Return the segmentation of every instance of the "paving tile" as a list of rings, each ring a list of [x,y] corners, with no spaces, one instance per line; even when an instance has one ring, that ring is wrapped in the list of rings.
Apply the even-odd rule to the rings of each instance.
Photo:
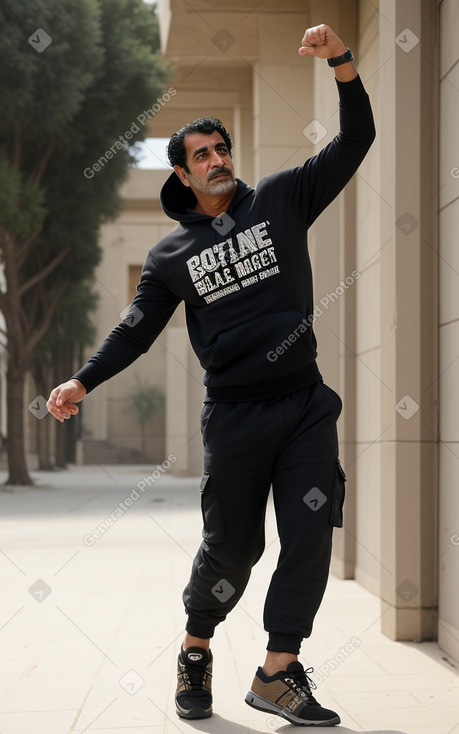
[[[46,734],[62,734],[70,730],[70,728],[78,713],[78,710],[60,711],[35,711],[0,714],[0,731],[4,734],[29,734],[32,732],[46,732]]]
[[[253,573],[241,602],[217,630],[211,644],[214,655],[214,717],[198,724],[177,719],[173,702],[176,660],[185,624],[181,594],[189,575],[192,558],[200,542],[199,479],[165,477],[91,546],[85,545],[83,537],[98,527],[136,483],[152,470],[142,467],[75,468],[67,472],[39,474],[40,491],[25,489],[0,496],[0,532],[2,547],[11,560],[0,556],[0,585],[8,590],[0,618],[2,649],[0,734],[53,733],[153,734],[157,732],[191,734],[197,729],[210,734],[243,734],[292,731],[290,725],[247,706],[243,700],[258,665],[264,663],[266,639],[262,621],[264,596],[277,560],[278,544],[271,503],[268,510],[268,548]],[[304,642],[300,659],[306,666],[313,665],[318,683],[317,698],[325,705],[340,711],[342,727],[321,730],[344,734],[459,734],[459,682],[456,669],[443,660],[444,655],[435,643],[394,643],[379,633],[380,601],[355,582],[331,578],[310,639]],[[135,693],[125,689],[119,681],[133,670],[144,682]],[[45,599],[36,599],[28,589],[41,578],[52,590]],[[165,502],[153,503],[155,495]]]
[[[409,689],[416,698],[422,695],[423,701],[435,692],[439,692],[446,689],[435,688],[438,686],[438,679],[433,671],[430,675],[420,674],[411,674],[408,681],[406,675],[402,676],[391,676],[389,677],[385,674],[371,676],[361,675],[346,675],[345,671],[340,675],[338,670],[337,674],[329,676],[326,680],[327,688],[332,692],[364,692],[379,691],[383,693],[389,691],[405,691]],[[445,690],[451,690],[454,696],[458,695],[457,683],[452,675],[449,680],[450,688]]]

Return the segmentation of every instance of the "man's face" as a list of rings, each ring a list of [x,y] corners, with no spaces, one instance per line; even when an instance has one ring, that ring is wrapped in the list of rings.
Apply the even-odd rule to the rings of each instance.
[[[216,131],[210,134],[198,133],[190,133],[184,139],[189,173],[181,169],[182,173],[181,179],[183,183],[200,192],[205,194],[222,195],[232,190],[236,184],[233,163],[227,147],[220,133]]]

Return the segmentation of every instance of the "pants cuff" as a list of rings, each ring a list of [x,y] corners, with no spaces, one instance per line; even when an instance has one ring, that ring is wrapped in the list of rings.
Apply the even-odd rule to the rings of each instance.
[[[269,634],[269,638],[267,646],[267,651],[282,652],[286,652],[298,655],[299,653],[302,640],[302,636],[271,632]]]
[[[215,626],[210,626],[200,621],[194,620],[189,617],[185,628],[188,633],[192,636],[197,637],[204,639],[208,639],[213,637],[215,630]]]

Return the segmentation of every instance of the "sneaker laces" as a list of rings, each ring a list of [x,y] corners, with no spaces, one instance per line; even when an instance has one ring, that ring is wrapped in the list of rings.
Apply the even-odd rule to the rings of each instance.
[[[312,690],[316,690],[317,686],[314,681],[310,678],[308,674],[312,674],[314,670],[313,666],[306,669],[301,669],[289,672],[289,677],[285,679],[290,683],[295,691],[302,699],[306,698],[308,704],[318,704],[318,703],[312,694]]]
[[[199,691],[203,690],[207,674],[207,663],[203,665],[192,665],[183,662],[184,668],[181,673],[187,690]]]

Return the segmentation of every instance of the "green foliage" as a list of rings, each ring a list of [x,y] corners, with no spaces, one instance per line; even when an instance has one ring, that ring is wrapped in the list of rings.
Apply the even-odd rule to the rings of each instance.
[[[142,426],[155,414],[164,409],[164,396],[161,390],[154,386],[143,383],[139,378],[130,393],[130,400],[131,406]]]
[[[83,348],[92,344],[94,340],[96,331],[92,317],[96,309],[99,297],[93,288],[92,282],[86,281],[69,285],[60,300],[59,307],[54,314],[49,328],[38,345],[34,355],[34,364],[40,364],[47,361],[51,364],[55,361],[61,349],[66,349],[70,344],[76,354],[79,347]]]
[[[100,77],[103,67],[104,55],[101,26],[102,15],[100,3],[89,0],[80,0],[76,3],[62,0],[3,0],[0,9],[0,22],[2,29],[2,43],[0,47],[0,67],[2,71],[2,113],[0,125],[0,138],[10,136],[15,124],[29,123],[25,139],[27,143],[27,153],[31,156],[34,145],[40,147],[51,139],[61,143],[64,150],[68,145],[68,126],[81,110],[87,89]],[[43,29],[52,37],[52,44],[43,52],[39,54],[27,40],[39,28]]]
[[[36,334],[50,308],[56,308],[64,286],[87,280],[100,260],[99,231],[102,223],[116,216],[121,206],[119,187],[126,177],[134,157],[134,143],[145,138],[147,129],[141,125],[128,146],[119,150],[91,180],[84,176],[85,168],[90,167],[128,130],[141,112],[152,105],[166,88],[171,69],[160,56],[158,23],[154,8],[139,0],[36,0],[3,0],[0,9],[2,40],[0,47],[0,95],[3,103],[0,121],[0,249],[3,260],[10,260],[6,278],[13,276],[22,295],[18,304],[8,302],[16,296],[7,286],[0,303],[8,323],[8,311],[28,312],[28,329]],[[38,29],[43,29],[53,40],[40,54],[28,40]],[[26,342],[27,330],[23,317],[24,333],[17,336]]]
[[[7,182],[7,185],[0,185],[0,219],[2,227],[13,236],[21,235],[41,229],[45,214],[43,191],[39,185],[33,182],[24,181],[21,172],[8,160],[5,150],[0,148],[0,182]]]
[[[153,8],[138,0],[43,0],[30,4],[29,0],[4,0],[0,8],[0,25],[5,43],[0,46],[0,66],[4,71],[0,84],[2,111],[0,118],[0,158],[10,166],[0,168],[0,189],[9,193],[3,196],[0,221],[5,230],[20,210],[25,221],[29,219],[29,205],[33,194],[43,220],[43,201],[47,207],[42,229],[37,219],[33,220],[39,233],[28,261],[30,271],[34,272],[66,248],[69,254],[60,265],[60,274],[73,280],[87,277],[98,263],[100,256],[97,243],[100,224],[118,214],[121,203],[118,192],[134,158],[133,148],[119,150],[94,178],[88,180],[82,172],[93,165],[130,127],[145,107],[150,107],[166,86],[170,71],[158,52],[159,45],[158,22]],[[42,28],[52,37],[52,43],[40,54],[26,40],[38,28]],[[145,138],[146,128],[140,126],[131,143]],[[11,167],[17,170],[17,177],[11,176]]]
[[[83,174],[129,130],[143,110],[152,106],[168,86],[171,70],[159,54],[159,29],[154,7],[137,0],[3,0],[0,4],[0,25],[2,36],[0,47],[0,259],[4,267],[5,288],[0,287],[0,308],[5,318],[11,375],[15,374],[18,411],[23,379],[34,359],[34,352],[50,327],[54,334],[47,334],[42,353],[47,354],[47,344],[68,337],[59,320],[66,312],[76,329],[80,309],[84,323],[79,326],[87,332],[91,300],[84,288],[77,297],[79,284],[89,281],[101,256],[98,240],[101,224],[117,215],[121,205],[119,190],[135,157],[133,144],[146,137],[147,127],[140,125],[128,145],[121,149],[90,179]],[[23,434],[12,425],[9,446],[10,475],[23,460],[18,444]],[[40,51],[28,38],[36,38],[40,28],[51,37],[51,43]],[[64,296],[75,299],[73,306],[65,306]]]

